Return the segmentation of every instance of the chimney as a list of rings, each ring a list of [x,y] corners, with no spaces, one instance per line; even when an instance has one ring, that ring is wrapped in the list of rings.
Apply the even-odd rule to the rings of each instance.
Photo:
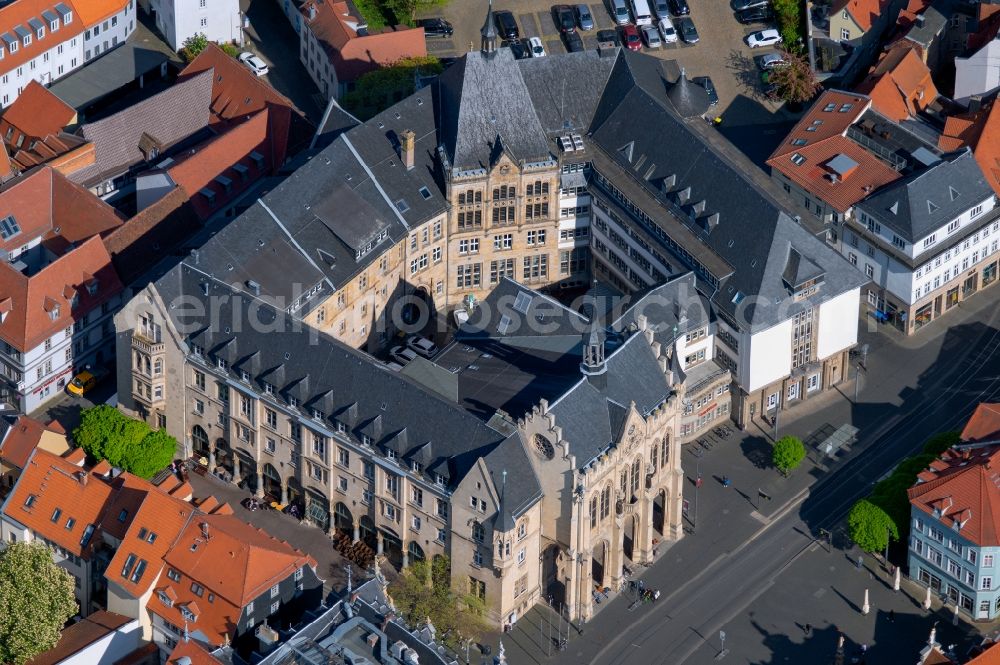
[[[980,111],[982,107],[982,95],[974,95],[969,98],[968,103],[968,109],[970,113],[976,113]]]
[[[414,167],[415,155],[415,135],[412,130],[406,129],[401,134],[401,159],[406,169],[411,171]]]
[[[87,486],[89,474],[85,471],[80,471],[76,474],[80,484],[83,486]]]

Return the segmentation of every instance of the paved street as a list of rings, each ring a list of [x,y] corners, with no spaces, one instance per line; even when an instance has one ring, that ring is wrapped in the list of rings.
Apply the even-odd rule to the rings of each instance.
[[[503,641],[512,662],[595,663],[600,665],[714,663],[720,629],[730,632],[728,663],[822,662],[835,648],[832,625],[842,627],[850,644],[869,644],[873,663],[904,661],[875,659],[876,654],[894,653],[909,663],[933,623],[907,601],[851,567],[843,534],[836,538],[832,555],[815,548],[819,528],[836,529],[851,505],[904,456],[918,449],[931,433],[960,427],[978,402],[1000,397],[1000,316],[993,293],[970,302],[929,336],[906,340],[882,329],[862,334],[871,347],[868,375],[863,381],[858,404],[852,404],[853,384],[844,386],[848,394],[832,393],[824,407],[807,415],[785,418],[779,433],[806,436],[821,426],[852,422],[861,429],[859,443],[833,464],[821,463],[813,450],[808,461],[786,481],[761,460],[770,432],[751,431],[740,441],[721,442],[700,458],[684,452],[684,469],[691,479],[699,469],[707,481],[698,493],[698,523],[695,532],[663,554],[660,561],[642,574],[648,586],[663,591],[659,602],[629,611],[630,600],[619,598],[604,606],[590,625],[570,630],[568,650],[548,656],[545,610],[531,611]],[[862,621],[857,609],[865,586],[871,586],[874,613]],[[759,487],[774,498],[757,513],[754,505]],[[795,623],[810,623],[817,628],[808,641]],[[712,480],[725,474],[734,480],[729,489]],[[942,639],[962,641],[950,631],[950,614]],[[883,618],[885,608],[896,610],[896,624]],[[692,484],[685,496],[694,502]]]

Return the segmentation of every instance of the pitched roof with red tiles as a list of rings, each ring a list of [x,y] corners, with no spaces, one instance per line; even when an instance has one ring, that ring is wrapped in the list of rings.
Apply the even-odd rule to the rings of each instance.
[[[899,174],[871,153],[846,136],[847,130],[872,104],[867,96],[829,89],[816,101],[810,110],[795,126],[767,160],[767,164],[842,214],[877,188],[899,178]],[[838,156],[845,156],[857,164],[848,172],[835,177],[829,163]]]
[[[77,0],[76,7],[78,12],[86,25],[91,26],[125,10],[131,0]]]
[[[91,547],[97,539],[93,537],[99,527],[105,506],[113,491],[110,485],[101,478],[64,458],[36,448],[4,506],[4,513],[10,518],[30,529],[35,533],[78,556],[89,558]],[[88,525],[94,525],[91,535],[84,541]]]
[[[351,15],[348,3],[342,0],[311,0],[301,7],[303,21],[309,28],[330,59],[340,81],[353,81],[363,74],[408,57],[427,56],[426,41],[423,29],[398,26],[387,28],[381,32],[369,32],[360,36],[357,30],[362,21]]]
[[[282,163],[287,141],[289,114],[287,109],[272,106],[259,112],[241,124],[236,125],[193,150],[168,168],[167,172],[174,183],[185,190],[200,218],[205,220],[241,194],[260,178],[273,173],[276,166]],[[215,193],[214,204],[198,193],[205,189]],[[251,157],[252,152],[261,155],[264,159],[260,168]],[[220,176],[230,181],[228,188],[217,180]],[[241,166],[242,173],[236,169]]]
[[[196,511],[195,507],[187,501],[174,497],[145,481],[141,481],[143,490],[141,500],[114,556],[104,575],[137,598],[146,593],[159,578],[163,565],[163,557],[177,538]]]
[[[1000,546],[1000,488],[994,479],[1000,466],[1000,444],[981,448],[966,450],[950,449],[932,463],[928,469],[918,474],[918,483],[908,490],[908,497],[912,506],[937,519],[947,526],[958,529],[963,537],[980,546]]]
[[[881,56],[864,81],[857,87],[857,91],[870,96],[873,108],[883,115],[897,122],[912,118],[934,101],[939,95],[928,68],[912,46],[900,43]]]
[[[0,132],[6,134],[9,127],[29,137],[41,137],[57,133],[72,122],[76,116],[76,111],[35,80],[31,80],[24,88],[15,101],[0,115]],[[9,143],[14,142],[4,138]]]
[[[72,326],[75,321],[93,309],[108,301],[123,290],[123,286],[111,262],[111,258],[100,238],[95,235],[29,277],[8,264],[0,265],[0,338],[22,352],[32,349],[57,332]]]
[[[869,30],[881,14],[890,6],[889,0],[836,0],[831,7],[830,14],[834,15],[846,10],[857,25],[865,31]]]
[[[66,435],[61,427],[56,428],[22,414],[7,430],[0,442],[0,458],[17,467],[23,469],[45,432],[51,432],[62,435]]]
[[[167,660],[167,665],[178,665],[183,662],[187,662],[191,665],[221,665],[222,661],[218,660],[206,650],[196,640],[179,640]],[[183,658],[187,658],[187,661],[182,661]]]
[[[60,16],[58,30],[53,32],[48,25],[44,25],[45,33],[40,40],[33,34],[29,45],[25,47],[21,41],[16,52],[9,51],[4,43],[4,57],[0,64],[0,71],[9,72],[53,49],[58,45],[82,34],[88,26],[80,16],[76,2],[69,0],[61,1],[74,12],[70,24],[63,24]],[[20,26],[32,32],[28,22],[32,19],[41,20],[42,11],[51,12],[57,3],[50,0],[18,0],[0,7],[0,32],[14,34],[14,28]],[[123,5],[128,0],[116,0]],[[84,5],[94,0],[84,0]]]
[[[993,644],[984,646],[981,652],[970,660],[966,662],[966,665],[1000,665],[1000,643],[994,642]]]
[[[938,143],[940,149],[949,151],[968,146],[972,148],[976,160],[994,191],[1000,194],[1000,108],[995,98],[988,102],[977,112],[948,117]]]
[[[290,577],[302,566],[316,567],[315,560],[283,541],[279,540],[231,515],[199,514],[189,521],[181,535],[165,556],[165,563],[180,575],[180,583],[168,578],[161,579],[155,590],[158,594],[149,601],[148,609],[175,625],[184,625],[185,619],[179,608],[185,607],[195,615],[195,621],[187,620],[189,630],[203,635],[210,644],[220,644],[232,634],[244,607],[274,585]],[[201,595],[192,591],[192,580],[205,589]],[[161,592],[169,596],[172,601],[169,606],[159,598]],[[208,602],[208,593],[215,597]]]
[[[238,61],[224,52],[216,45],[210,43],[180,74],[178,80],[182,80],[209,69],[213,70],[212,96],[211,107],[217,121],[234,119],[263,110],[269,103],[294,108],[293,103],[251,72]]]
[[[967,423],[961,434],[961,439],[965,442],[1000,441],[1000,403],[980,403]]]

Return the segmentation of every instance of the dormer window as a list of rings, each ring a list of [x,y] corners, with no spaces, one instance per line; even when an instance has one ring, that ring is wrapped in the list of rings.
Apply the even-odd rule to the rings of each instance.
[[[222,370],[227,370],[228,368],[228,364],[226,360],[220,357],[221,358],[217,358],[217,367]]]
[[[59,305],[55,305],[49,312],[50,319],[54,321],[58,319],[60,315],[60,309]]]
[[[296,408],[298,407],[298,402],[297,398],[294,397],[289,395],[287,399],[289,407]]]
[[[250,375],[247,371],[241,370],[240,375],[242,381],[245,382],[249,382],[250,380]]]
[[[387,459],[392,460],[396,460],[397,456],[396,452],[394,450],[390,449],[386,449],[386,455]],[[370,444],[370,440],[369,438],[369,442]]]
[[[9,43],[9,49],[11,53],[16,53],[18,49],[18,42],[14,41],[13,41]]]
[[[99,284],[97,279],[92,279],[87,283],[86,287],[89,295],[93,296],[97,294]]]
[[[317,409],[312,409],[312,411],[311,411],[313,419],[321,421],[322,419],[323,421],[323,416],[322,412]]]
[[[23,41],[22,39],[23,46],[27,47],[31,44],[32,40],[32,36],[29,34],[27,34],[23,36]]]
[[[158,595],[159,600],[167,607],[173,607],[173,602],[165,592],[159,590]]]
[[[274,391],[274,387],[271,383],[264,382],[263,387],[265,394],[269,395],[273,395]]]
[[[194,622],[197,620],[197,616],[192,612],[191,612],[189,608],[185,606],[181,606],[180,611],[185,620],[192,622]]]

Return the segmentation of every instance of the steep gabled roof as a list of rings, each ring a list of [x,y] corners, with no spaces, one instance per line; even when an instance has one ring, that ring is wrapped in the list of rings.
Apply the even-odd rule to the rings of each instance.
[[[888,9],[890,4],[889,0],[836,0],[830,10],[830,15],[835,15],[847,10],[857,25],[865,31],[869,30],[881,14]]]
[[[77,112],[35,80],[31,80],[24,88],[15,101],[5,110],[0,118],[0,131],[6,135],[8,125],[28,137],[38,138],[58,133],[65,127],[73,122]],[[4,141],[10,142],[5,136]]]
[[[881,114],[897,122],[912,118],[936,100],[939,94],[926,63],[920,58],[915,47],[902,42],[882,55],[865,80],[857,87],[858,91],[867,94],[871,97],[873,107]]]
[[[961,434],[962,442],[995,441],[1000,441],[1000,403],[980,403],[966,424]]]
[[[977,112],[947,117],[944,130],[939,140],[939,147],[943,150],[954,150],[964,146],[971,147],[983,173],[996,193],[1000,195],[1000,107],[994,97]]]
[[[5,422],[6,428],[0,439],[0,459],[5,460],[8,464],[24,469],[32,453],[46,435],[52,435],[61,439],[67,449],[65,438],[65,431],[55,422],[48,425],[22,414],[12,422]]]

